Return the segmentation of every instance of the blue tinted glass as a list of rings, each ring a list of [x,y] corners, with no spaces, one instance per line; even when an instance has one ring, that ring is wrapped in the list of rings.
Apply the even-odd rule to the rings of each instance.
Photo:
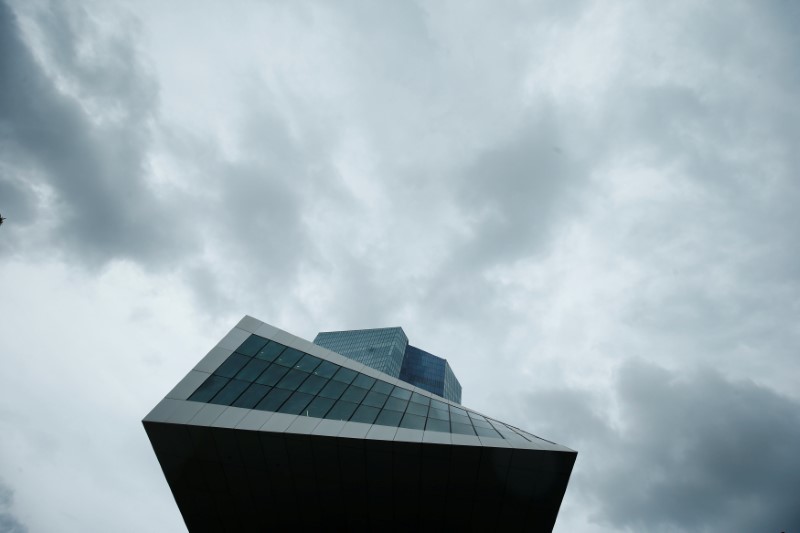
[[[255,335],[251,335],[235,350],[238,352],[248,356],[253,356],[260,350],[261,350],[268,341],[265,339]]]
[[[298,389],[301,384],[309,375],[301,371],[295,369],[291,369],[281,380],[281,381],[277,383],[277,387],[293,391]]]
[[[425,430],[429,431],[450,432],[450,425],[449,421],[430,418],[427,421]]]
[[[348,420],[358,406],[354,403],[341,401],[337,402],[325,416],[326,419],[343,420]]]
[[[424,405],[428,406],[430,402],[429,398],[419,394],[420,393],[413,393],[411,399],[412,402],[418,403]]]
[[[223,389],[218,392],[210,402],[213,403],[223,405],[231,405],[249,385],[248,382],[232,379]]]
[[[451,424],[452,429],[452,433],[455,433],[467,435],[476,435],[471,425],[455,423]]]
[[[190,401],[207,402],[228,383],[228,379],[220,376],[216,376],[212,375],[207,378],[189,398]]]
[[[270,362],[274,360],[286,347],[282,345],[273,341],[271,341],[255,355],[256,358]]]
[[[324,387],[328,380],[319,376],[314,375],[310,375],[302,384],[298,389],[298,391],[311,394],[317,394]]]
[[[391,393],[394,386],[386,382],[381,381],[377,381],[371,390],[373,391],[387,395]]]
[[[214,373],[214,374],[229,378],[234,377],[239,371],[250,359],[249,357],[236,353],[232,353],[222,364]]]
[[[423,416],[423,417],[427,415],[428,407],[411,401],[408,405],[407,410],[408,413],[416,415]]]
[[[449,420],[449,412],[445,410],[436,409],[431,407],[429,412],[428,417],[441,420]]]
[[[376,419],[375,424],[397,427],[402,419],[402,413],[395,411],[389,411],[384,409],[380,413]]]
[[[351,385],[350,385],[341,397],[342,400],[349,401],[356,403],[360,403],[366,395],[368,391],[365,389]]]
[[[319,395],[325,397],[333,399],[338,399],[347,387],[347,384],[337,381],[329,381],[327,385],[320,391]]]
[[[408,404],[408,400],[403,400],[399,398],[393,397],[389,397],[384,405],[384,409],[395,411],[403,412]]]
[[[265,385],[273,386],[277,384],[284,375],[288,372],[288,368],[273,364],[263,372],[256,380],[257,383]]]
[[[317,397],[306,407],[306,415],[312,417],[322,418],[334,404],[335,400],[322,397]]]
[[[395,387],[391,393],[391,396],[405,400],[409,400],[412,394],[411,391],[397,387]]]
[[[375,383],[377,381],[373,378],[363,374],[359,374],[353,382],[353,385],[369,390]]]
[[[499,434],[494,429],[482,427],[476,425],[474,429],[478,436],[488,437],[501,438]]]
[[[451,412],[451,421],[455,423],[460,423],[464,424],[471,425],[470,419],[466,416],[464,416]]]
[[[406,413],[403,417],[400,423],[400,427],[412,429],[416,429],[423,430],[425,426],[425,419],[424,417]]]
[[[445,403],[438,400],[433,400],[432,398],[431,403],[431,407],[434,408],[442,410],[448,411],[448,404]]]
[[[451,413],[453,413],[464,416],[468,416],[466,410],[456,407],[451,405],[450,408]]]
[[[370,424],[372,424],[375,419],[380,411],[378,408],[372,407],[365,405],[360,405],[351,417],[350,421],[360,422]]]
[[[318,358],[308,354],[305,354],[295,366],[295,368],[301,370],[305,372],[311,372],[320,364],[321,360]]]
[[[236,378],[244,381],[253,382],[263,371],[269,364],[268,362],[257,359],[252,359],[237,373]]]
[[[328,361],[324,361],[312,372],[316,375],[327,378],[331,378],[336,372],[340,367]]]
[[[492,427],[489,423],[489,422],[484,419],[478,419],[470,417],[473,425],[476,427],[483,427],[485,428],[492,429]]]
[[[292,367],[299,361],[304,354],[296,349],[288,348],[279,355],[275,361],[278,364],[283,366]]]
[[[385,394],[378,393],[374,389],[364,398],[363,403],[370,406],[376,407],[380,409],[384,404],[388,396]]]
[[[238,407],[253,409],[258,403],[272,388],[270,387],[253,383],[248,388],[232,405]]]
[[[257,404],[256,409],[268,411],[277,411],[278,409],[283,403],[292,393],[289,390],[274,388]]]
[[[313,396],[305,393],[295,392],[286,401],[280,408],[278,412],[290,414],[304,414],[306,407],[313,398]]]
[[[355,378],[358,372],[347,368],[341,367],[332,379],[338,381],[348,384],[352,382]]]

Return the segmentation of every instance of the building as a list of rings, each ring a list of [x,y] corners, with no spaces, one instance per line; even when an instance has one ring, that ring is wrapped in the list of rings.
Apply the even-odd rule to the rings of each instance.
[[[313,343],[357,361],[389,375],[455,402],[461,403],[461,386],[446,359],[441,358],[430,353],[410,345],[404,331],[400,327],[327,332],[319,332]]]
[[[255,531],[319,528],[336,531],[387,530],[552,530],[577,455],[574,451],[464,407],[366,365],[246,316],[204,357],[142,421],[188,530],[192,532]]]

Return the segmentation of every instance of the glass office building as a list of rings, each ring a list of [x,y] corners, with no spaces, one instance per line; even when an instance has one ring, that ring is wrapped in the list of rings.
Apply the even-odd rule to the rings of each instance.
[[[461,403],[461,386],[446,359],[442,358],[408,344],[408,338],[401,327],[386,328],[325,332],[320,332],[314,340],[314,344],[321,346],[394,377],[450,400]]]
[[[453,530],[518,529],[540,531],[552,530],[576,457],[576,452],[413,385],[358,361],[294,336],[251,317],[244,317],[142,421],[188,529],[193,532],[291,530],[314,528],[339,531],[368,530]],[[388,347],[398,338],[396,330],[386,337]]]

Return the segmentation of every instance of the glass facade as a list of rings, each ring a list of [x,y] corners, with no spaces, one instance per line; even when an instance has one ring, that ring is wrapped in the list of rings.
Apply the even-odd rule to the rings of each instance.
[[[314,343],[398,379],[408,340],[401,327],[373,329],[331,332],[320,332],[314,340]]]
[[[455,402],[461,403],[461,386],[446,360],[408,344],[408,339],[401,327],[329,332],[320,332],[315,339],[314,343],[394,377]]]
[[[536,437],[518,429],[461,407],[431,398],[278,343],[252,334],[191,394],[188,400],[193,401],[328,419],[351,421],[388,426],[533,442]]]

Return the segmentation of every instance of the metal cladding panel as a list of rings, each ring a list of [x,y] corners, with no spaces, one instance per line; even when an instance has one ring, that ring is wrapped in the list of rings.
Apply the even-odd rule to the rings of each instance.
[[[206,356],[202,373],[210,377],[201,383],[196,369],[146,416],[144,425],[189,531],[255,531],[312,528],[343,530],[509,529],[523,523],[532,531],[552,530],[577,453],[485,416],[336,354],[247,316]],[[269,409],[269,392],[256,407],[244,401],[253,387],[256,393],[291,381],[294,392],[280,394],[281,413]],[[334,405],[324,392],[337,378],[350,384],[331,410],[337,417],[314,415],[317,404]],[[285,374],[262,386],[254,376],[274,365],[285,365]],[[324,367],[336,375],[325,379],[300,376],[296,372],[316,372]],[[402,419],[380,418],[396,408],[404,409]]]

